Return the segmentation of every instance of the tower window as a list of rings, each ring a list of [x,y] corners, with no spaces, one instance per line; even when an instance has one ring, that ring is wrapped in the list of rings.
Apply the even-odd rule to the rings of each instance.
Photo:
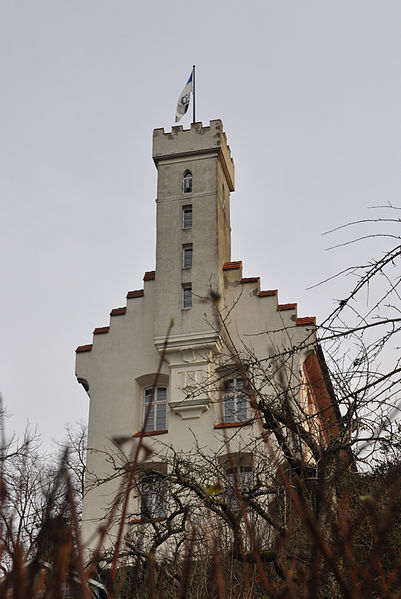
[[[190,205],[188,206],[184,206],[183,209],[183,228],[186,229],[191,229],[192,227],[192,206]]]
[[[182,306],[185,310],[192,307],[192,286],[191,284],[187,284],[183,286],[182,291]]]
[[[247,419],[247,401],[244,382],[240,377],[230,379],[225,382],[226,386],[224,394],[224,422],[245,422]]]
[[[166,430],[167,426],[166,419],[166,413],[167,391],[166,387],[158,387],[154,389],[150,388],[145,390],[144,401],[144,432]]]
[[[187,269],[192,268],[193,249],[192,244],[188,244],[183,246],[183,268]]]
[[[190,171],[186,171],[185,175],[184,173],[183,184],[183,193],[192,193],[192,174]]]

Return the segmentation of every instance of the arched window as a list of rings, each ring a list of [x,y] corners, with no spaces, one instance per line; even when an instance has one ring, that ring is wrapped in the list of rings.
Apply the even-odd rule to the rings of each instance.
[[[186,171],[184,175],[183,182],[183,193],[192,193],[192,174],[190,171]]]

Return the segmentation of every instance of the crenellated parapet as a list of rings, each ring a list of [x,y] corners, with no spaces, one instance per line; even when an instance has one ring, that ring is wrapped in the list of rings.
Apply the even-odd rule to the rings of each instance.
[[[164,128],[155,129],[153,133],[153,159],[156,165],[162,160],[166,160],[177,159],[184,156],[187,158],[194,157],[204,154],[217,153],[221,164],[226,176],[230,191],[234,191],[235,187],[234,164],[231,153],[223,127],[222,121],[218,119],[216,120],[211,120],[209,126],[203,126],[201,122],[192,123],[190,129],[183,129],[183,125],[173,126],[171,132],[165,132]]]

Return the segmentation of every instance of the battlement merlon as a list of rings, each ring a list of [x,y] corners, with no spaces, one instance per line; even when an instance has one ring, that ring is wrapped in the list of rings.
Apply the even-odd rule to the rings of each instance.
[[[165,132],[163,128],[153,130],[153,150],[152,155],[154,161],[157,167],[159,161],[174,158],[178,158],[184,156],[217,153],[220,162],[225,174],[231,192],[235,190],[234,164],[223,127],[221,119],[211,120],[209,126],[203,127],[202,122],[192,123],[190,129],[183,129],[183,125],[173,126],[171,132]]]

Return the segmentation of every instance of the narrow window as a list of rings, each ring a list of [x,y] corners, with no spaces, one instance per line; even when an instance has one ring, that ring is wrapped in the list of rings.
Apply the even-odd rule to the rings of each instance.
[[[192,285],[188,284],[187,284],[183,286],[182,291],[182,306],[185,310],[192,307]]]
[[[186,171],[186,172],[183,179],[183,193],[192,193],[192,174],[190,171]]]
[[[161,477],[155,474],[150,474],[143,477],[140,482],[141,510],[141,519],[146,520],[160,518],[165,518],[167,513],[167,494],[165,482]]]
[[[253,472],[252,466],[241,465],[226,469],[226,476],[230,484],[230,488],[228,489],[227,500],[228,506],[233,510],[238,510],[240,506],[239,498],[242,499],[244,494],[249,493],[252,484]]]
[[[193,249],[192,244],[188,244],[183,246],[183,268],[186,269],[192,268]]]
[[[183,228],[186,229],[191,229],[192,227],[192,207],[191,205],[189,206],[184,206],[183,209]]]
[[[154,389],[152,388],[145,390],[144,401],[144,431],[147,432],[163,430],[167,429],[166,416],[167,390],[166,387],[158,387]]]
[[[228,379],[225,383],[224,402],[224,422],[245,422],[247,419],[247,401],[244,382],[242,379],[237,377],[237,378]]]

